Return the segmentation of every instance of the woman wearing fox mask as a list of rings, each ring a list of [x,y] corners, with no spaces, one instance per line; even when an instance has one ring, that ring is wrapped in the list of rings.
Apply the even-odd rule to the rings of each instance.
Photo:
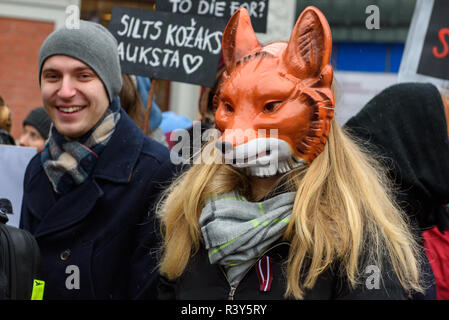
[[[327,20],[317,8],[309,7],[300,15],[288,43],[273,43],[266,46],[260,45],[253,30],[246,10],[240,9],[232,16],[223,34],[223,54],[226,68],[221,85],[214,98],[217,108],[215,119],[217,128],[223,133],[215,142],[214,163],[195,164],[169,188],[159,207],[163,236],[163,243],[160,269],[159,298],[164,299],[286,299],[402,299],[414,292],[423,292],[420,277],[420,250],[403,215],[390,196],[388,184],[379,166],[348,138],[333,119],[334,99],[331,87],[333,75],[330,63],[331,35]]]

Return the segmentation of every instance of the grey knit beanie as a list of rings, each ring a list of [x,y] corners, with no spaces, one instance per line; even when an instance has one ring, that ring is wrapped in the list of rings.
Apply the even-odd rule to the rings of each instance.
[[[122,83],[121,71],[117,47],[117,42],[113,35],[104,27],[100,24],[84,20],[80,20],[80,29],[69,29],[65,27],[56,30],[49,35],[41,47],[39,55],[39,85],[41,80],[42,67],[46,59],[54,55],[66,55],[80,60],[94,70],[103,83],[108,94],[110,103],[117,96],[121,89]]]
[[[40,108],[33,109],[25,119],[23,122],[23,126],[28,125],[30,125],[34,127],[41,135],[46,141],[48,137],[51,125],[51,121],[48,115],[43,107],[38,107]]]

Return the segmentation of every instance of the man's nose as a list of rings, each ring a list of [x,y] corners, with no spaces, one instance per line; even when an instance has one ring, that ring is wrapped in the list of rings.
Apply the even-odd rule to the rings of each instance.
[[[20,146],[27,146],[27,136],[26,134],[22,134],[19,139],[19,141],[18,141]]]
[[[59,89],[58,94],[59,97],[65,99],[73,97],[75,95],[76,91],[73,81],[68,77],[65,77],[62,79],[61,86]]]

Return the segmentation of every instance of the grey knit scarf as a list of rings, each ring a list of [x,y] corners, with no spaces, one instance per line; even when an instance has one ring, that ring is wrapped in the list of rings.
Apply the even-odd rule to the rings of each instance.
[[[206,248],[209,254],[209,260],[211,264],[218,264],[224,266],[229,283],[234,286],[239,283],[246,273],[263,253],[277,240],[282,237],[290,217],[296,193],[292,192],[283,193],[261,202],[250,202],[236,192],[230,192],[208,200],[202,211],[199,221]]]

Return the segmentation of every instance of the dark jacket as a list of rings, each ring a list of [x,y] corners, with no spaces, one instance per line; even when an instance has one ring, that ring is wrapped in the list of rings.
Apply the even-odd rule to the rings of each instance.
[[[14,140],[12,136],[6,130],[0,129],[0,144],[11,145],[16,145]]]
[[[281,242],[272,246],[261,259],[265,259],[268,255],[272,261],[268,270],[272,271],[270,291],[266,292],[261,289],[257,263],[248,271],[243,279],[235,289],[231,288],[221,267],[209,263],[207,251],[202,248],[197,254],[192,257],[186,270],[182,276],[174,281],[170,281],[160,275],[158,287],[158,298],[162,300],[176,299],[181,300],[223,300],[227,299],[244,300],[283,300],[286,288],[286,260],[288,256],[289,243]],[[343,276],[337,275],[336,267],[329,269],[320,275],[314,287],[305,293],[305,300],[321,300],[338,299],[359,300],[382,299],[406,299],[406,295],[392,269],[388,263],[384,263],[379,279],[379,285],[377,290],[374,278],[368,278],[375,273],[368,268],[366,273],[362,273],[362,278],[359,285],[353,290],[349,289]]]
[[[91,176],[83,183],[65,195],[56,195],[41,164],[40,153],[33,158],[27,168],[24,180],[24,192],[22,208],[21,227],[28,230],[36,237],[42,253],[43,279],[46,283],[44,299],[124,299],[137,298],[143,291],[150,292],[157,274],[154,253],[154,247],[158,245],[157,241],[158,227],[153,219],[155,203],[166,183],[171,182],[174,168],[170,162],[168,149],[145,136],[122,109],[121,118],[110,140],[100,156]],[[77,278],[79,274],[79,290],[77,286]]]
[[[430,229],[436,225],[441,230],[449,229],[449,216],[443,206],[449,203],[449,141],[443,103],[439,92],[435,86],[429,83],[401,83],[387,88],[377,95],[356,115],[345,124],[345,128],[361,141],[368,144],[367,147],[383,158],[389,170],[389,175],[399,189],[397,195],[399,202],[412,221],[421,230]]]

